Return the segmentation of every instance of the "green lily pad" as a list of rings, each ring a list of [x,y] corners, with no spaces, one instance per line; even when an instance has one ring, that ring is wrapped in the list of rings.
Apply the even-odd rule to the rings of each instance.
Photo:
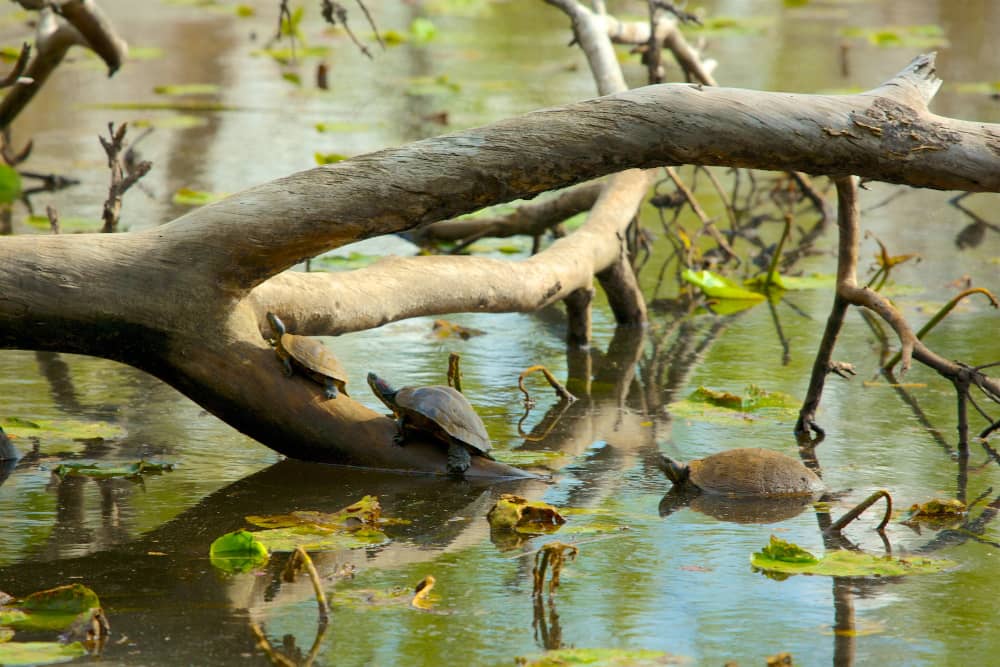
[[[60,464],[51,471],[62,479],[68,476],[80,476],[98,479],[104,479],[121,477],[128,478],[135,478],[150,474],[159,474],[172,471],[174,466],[170,463],[161,462],[140,461],[131,464],[114,466],[104,466],[94,463],[83,463],[77,462]]]
[[[763,33],[774,22],[774,18],[763,16],[749,17],[737,17],[717,15],[703,18],[702,25],[688,25],[684,29],[703,34],[720,35],[747,35]]]
[[[371,255],[355,252],[351,252],[347,255],[328,254],[312,259],[313,266],[319,265],[320,267],[332,270],[351,270],[364,267],[372,264],[382,258],[377,255]]]
[[[544,467],[557,467],[560,461],[569,457],[564,452],[553,451],[529,450],[507,450],[501,451],[495,450],[491,452],[497,460],[512,466],[529,467],[543,466]]]
[[[330,47],[322,46],[305,46],[301,44],[297,44],[294,51],[289,47],[278,47],[253,51],[250,55],[259,56],[268,56],[281,63],[286,64],[296,60],[307,58],[324,58],[330,55],[331,51]]]
[[[770,286],[789,291],[796,291],[831,288],[835,285],[835,277],[831,274],[811,274],[807,276],[786,276],[776,273],[771,280]],[[743,282],[747,286],[762,289],[767,285],[767,274],[762,274]]]
[[[290,552],[299,547],[311,552],[322,551],[335,551],[367,547],[387,542],[388,538],[382,531],[375,528],[367,527],[349,532],[342,529],[328,528],[310,524],[258,531],[251,534],[271,552]]]
[[[150,127],[160,129],[185,129],[207,125],[208,121],[207,117],[185,114],[168,114],[170,115],[153,116],[137,119],[130,121],[131,126],[137,128],[145,128]]]
[[[240,110],[240,107],[206,100],[189,100],[179,99],[179,100],[159,102],[118,102],[96,103],[84,105],[89,109],[126,110],[159,110],[188,112],[195,111],[211,112],[232,111]]]
[[[855,27],[851,27],[841,30],[841,36],[866,39],[869,43],[880,48],[904,47],[909,48],[938,48],[947,47],[949,43],[942,28],[936,25],[908,25],[904,26],[884,26],[870,29]]]
[[[6,164],[0,163],[0,204],[8,204],[17,200],[21,193],[22,189],[21,179],[19,173],[12,167]]]
[[[318,165],[332,164],[349,159],[349,156],[337,153],[328,153],[314,152],[314,159]]]
[[[173,195],[172,202],[177,205],[198,206],[206,205],[221,200],[229,195],[225,193],[214,193],[185,188],[181,188]]]
[[[59,223],[60,233],[80,233],[97,232],[102,228],[103,222],[96,218],[69,217],[67,218],[59,217]],[[44,215],[29,215],[24,218],[24,224],[40,230],[48,231],[52,228],[49,218]]]
[[[372,125],[363,123],[336,121],[320,122],[315,124],[316,131],[322,133],[348,133],[366,131],[371,129]]]
[[[365,526],[373,527],[378,525],[381,517],[381,507],[377,496],[367,495],[356,502],[336,512],[330,513],[324,513],[316,511],[295,511],[288,514],[263,516],[250,515],[246,517],[247,522],[263,528],[285,528],[306,525],[311,525],[326,529],[342,529],[355,530],[360,527]]]
[[[685,662],[678,657],[661,651],[640,649],[571,648],[546,651],[540,655],[518,658],[517,663],[526,667],[567,667],[573,665],[582,665],[594,667],[654,667],[679,664]]]
[[[409,32],[415,43],[425,43],[434,39],[437,34],[437,29],[434,23],[428,19],[421,17],[417,17],[411,21],[409,28]]]
[[[55,664],[72,660],[87,655],[87,649],[79,642],[64,644],[57,642],[9,642],[0,644],[0,663],[6,667]]]
[[[770,408],[787,409],[798,409],[800,403],[793,396],[780,392],[769,392],[756,385],[748,385],[742,395],[738,395],[728,392],[714,390],[703,386],[699,387],[687,397],[686,402],[745,412]]]
[[[153,92],[159,95],[172,96],[213,95],[219,93],[221,88],[218,84],[208,83],[190,83],[187,84],[158,85],[153,88]]]
[[[751,565],[758,570],[781,575],[806,574],[815,575],[859,577],[870,576],[899,576],[940,572],[957,566],[954,561],[919,557],[897,558],[890,556],[880,556],[853,551],[841,550],[833,551],[820,558],[793,544],[772,536],[769,545],[750,557]]]
[[[10,606],[0,608],[0,625],[8,626],[16,630],[49,631],[62,631],[71,626],[80,615],[100,607],[100,602],[96,594],[89,588],[81,584],[72,584],[34,593]]]
[[[959,93],[967,94],[995,95],[1000,94],[1000,81],[990,81],[988,82],[962,82],[954,84],[954,90]]]
[[[224,535],[214,541],[210,548],[210,560],[213,566],[230,574],[246,572],[265,565],[269,558],[268,550],[261,542],[257,540],[255,534],[244,530],[239,530]]]
[[[108,422],[87,422],[70,419],[60,419],[48,420],[44,419],[30,420],[18,417],[0,418],[0,424],[8,434],[20,438],[34,437],[47,441],[64,441],[100,439],[116,439],[125,436],[125,431],[121,426]]]
[[[700,288],[707,296],[717,299],[731,299],[749,301],[761,301],[765,299],[763,295],[746,289],[734,281],[708,270],[696,271],[685,269],[682,273],[682,279]]]

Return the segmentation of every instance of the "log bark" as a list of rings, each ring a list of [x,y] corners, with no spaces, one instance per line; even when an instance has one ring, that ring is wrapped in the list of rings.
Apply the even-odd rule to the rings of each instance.
[[[359,239],[399,231],[624,170],[687,163],[846,175],[941,189],[1000,192],[1000,125],[948,119],[929,113],[927,103],[937,89],[933,56],[921,56],[891,81],[867,93],[843,96],[801,95],[685,85],[659,85],[541,111],[487,126],[394,148],[306,171],[255,187],[156,228],[131,234],[11,237],[0,239],[0,347],[71,352],[116,359],[160,377],[230,424],[280,452],[301,459],[444,473],[445,451],[431,442],[399,447],[392,445],[393,422],[346,397],[324,401],[319,385],[298,376],[286,380],[264,336],[270,334],[263,313],[273,309],[296,334],[330,334],[367,329],[407,317],[462,311],[532,311],[565,297],[620,260],[619,223],[593,214],[579,230],[526,261],[514,262],[465,257],[388,258],[368,268],[345,274],[281,273],[302,260]],[[477,457],[471,475],[517,475],[517,470]]]

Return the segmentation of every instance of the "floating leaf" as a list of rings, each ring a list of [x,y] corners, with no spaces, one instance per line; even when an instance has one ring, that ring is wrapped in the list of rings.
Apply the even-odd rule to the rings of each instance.
[[[553,468],[558,467],[558,462],[569,457],[566,453],[555,451],[533,450],[521,450],[505,450],[501,451],[495,450],[491,452],[497,460],[512,466],[525,467],[542,467]]]
[[[959,499],[935,499],[923,503],[912,505],[906,515],[901,519],[901,523],[914,523],[919,522],[928,524],[934,528],[940,528],[961,520],[968,512],[968,506]]]
[[[212,95],[219,93],[221,89],[218,84],[208,83],[191,83],[187,84],[161,85],[153,87],[153,92],[160,95],[171,96]]]
[[[687,25],[686,30],[703,33],[716,34],[747,35],[763,32],[774,20],[767,17],[759,16],[750,18],[717,15],[702,18],[702,25]]]
[[[252,515],[246,517],[247,522],[263,528],[283,528],[309,524],[328,529],[338,528],[354,530],[363,526],[376,527],[379,523],[381,516],[381,507],[377,496],[367,495],[356,502],[334,513],[324,513],[316,511],[296,511],[288,514],[263,516]]]
[[[809,574],[815,575],[860,577],[865,576],[899,576],[940,572],[956,566],[954,561],[918,557],[900,558],[872,555],[854,551],[840,550],[827,553],[823,558],[818,558],[796,546],[772,535],[770,545],[750,557],[753,568],[780,575]]]
[[[374,255],[369,255],[356,252],[352,252],[348,255],[326,254],[312,260],[313,264],[318,264],[326,268],[334,270],[351,270],[369,265],[379,260],[382,256]]]
[[[540,501],[530,501],[522,497],[511,494],[502,494],[487,516],[491,529],[501,531],[512,531],[530,534],[547,533],[554,532],[567,521],[555,507]]]
[[[382,41],[388,46],[396,46],[407,42],[408,41],[405,35],[396,30],[389,29],[381,33]],[[375,38],[374,33],[370,38]]]
[[[367,527],[348,532],[342,529],[332,529],[310,524],[305,524],[297,526],[257,531],[251,534],[271,552],[292,552],[299,546],[310,552],[319,551],[335,551],[359,548],[381,544],[389,540],[384,533],[378,529]]]
[[[172,202],[177,205],[198,206],[206,205],[221,200],[229,195],[225,193],[214,193],[195,190],[187,188],[181,188],[173,195]]]
[[[267,548],[261,542],[257,540],[255,534],[242,530],[228,533],[214,540],[210,548],[210,559],[213,566],[228,573],[243,573],[262,566],[267,563],[269,556]]]
[[[304,46],[300,44],[293,50],[289,47],[278,47],[253,51],[251,55],[258,56],[268,56],[283,64],[287,64],[297,59],[312,58],[324,58],[329,56],[331,52],[330,47],[324,46]]]
[[[109,466],[104,466],[94,463],[64,463],[55,467],[52,472],[62,479],[68,476],[80,476],[98,479],[103,479],[120,477],[129,478],[141,477],[142,475],[159,474],[172,471],[174,466],[170,463],[158,462],[140,461],[129,465]]]
[[[130,121],[131,127],[142,128],[151,127],[159,129],[184,129],[205,126],[208,122],[208,118],[201,116],[197,116],[185,114],[168,114],[170,115],[153,116]],[[62,220],[60,224],[62,227]]]
[[[953,86],[956,92],[965,94],[1000,95],[1000,81],[991,81],[989,82],[967,82],[957,83]]]
[[[352,122],[320,122],[315,124],[316,131],[322,133],[326,133],[345,132],[343,133],[366,131],[371,129],[371,125],[367,124]]]
[[[435,77],[416,77],[412,78],[405,91],[409,95],[422,95],[453,94],[461,91],[461,85],[452,81],[447,75],[443,74]]]
[[[708,270],[696,271],[685,269],[682,273],[682,279],[700,288],[707,296],[718,299],[731,299],[751,301],[762,301],[765,297],[759,293],[750,291],[731,280]]]
[[[297,86],[302,86],[301,76],[297,73],[293,72],[284,72],[281,76],[283,80],[287,81]]]
[[[474,337],[484,335],[486,332],[482,330],[462,326],[439,318],[432,323],[432,334],[439,338],[452,338],[456,337],[465,340]]]
[[[686,661],[676,656],[660,651],[641,649],[570,648],[547,651],[541,655],[517,658],[516,663],[525,667],[568,667],[572,665],[581,665],[595,667],[655,667],[666,665],[682,664]]]
[[[119,102],[97,103],[85,105],[89,109],[128,110],[156,110],[179,111],[204,111],[208,112],[237,111],[241,107],[211,101],[199,100],[179,100],[165,102]]]
[[[0,418],[0,424],[9,434],[20,438],[35,437],[48,440],[89,440],[97,438],[112,439],[123,437],[126,433],[119,425],[107,422],[88,422],[66,419],[45,420],[43,419],[29,420],[17,417]]]
[[[0,644],[0,664],[6,667],[55,664],[72,660],[87,655],[87,651],[81,642],[66,644],[55,642],[9,642]]]
[[[396,587],[387,590],[373,589],[351,589],[337,588],[332,595],[332,601],[336,606],[369,607],[399,606],[405,604],[424,610],[431,608],[430,592],[434,587],[436,580],[432,575],[427,575],[414,588]]]
[[[319,165],[332,164],[349,159],[349,156],[337,153],[327,153],[315,152],[314,155],[315,162]]]
[[[409,32],[413,37],[415,42],[424,43],[433,40],[437,33],[437,29],[433,22],[428,19],[421,17],[417,17],[410,23]]]
[[[841,29],[841,36],[866,39],[869,43],[881,48],[905,47],[916,48],[931,48],[946,47],[950,44],[944,35],[944,30],[938,25],[910,25],[908,26],[886,26],[870,29],[852,27]]]
[[[103,222],[95,218],[89,218],[73,217],[65,218],[60,216],[59,221],[60,233],[82,233],[95,232],[101,229]],[[23,219],[25,224],[37,229],[48,231],[52,228],[49,218],[45,215],[30,215]]]
[[[6,164],[0,163],[0,204],[8,204],[17,200],[21,193],[22,189],[21,179],[19,173],[12,167]]]
[[[100,607],[100,602],[96,594],[89,588],[81,584],[72,584],[34,593],[10,606],[0,608],[0,625],[12,627],[16,630],[51,631],[61,631],[72,626],[79,616]]]
[[[767,408],[780,408],[785,409],[798,407],[799,402],[790,395],[780,392],[769,392],[756,385],[748,385],[742,397],[729,392],[717,391],[701,386],[689,395],[686,400],[693,403],[701,403],[732,410],[749,411]]]

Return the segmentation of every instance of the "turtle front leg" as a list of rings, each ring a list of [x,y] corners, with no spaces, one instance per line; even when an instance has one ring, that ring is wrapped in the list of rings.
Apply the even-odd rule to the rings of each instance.
[[[286,357],[278,357],[283,366],[282,370],[284,377],[291,377],[293,374],[293,368],[290,359]]]
[[[338,390],[334,381],[332,378],[325,378],[325,394],[326,398],[331,399],[337,398],[338,394]]]
[[[405,427],[404,418],[400,417],[396,422],[397,430],[393,437],[392,441],[394,445],[402,447],[404,443],[405,435]]]
[[[468,450],[463,446],[453,442],[449,446],[447,461],[447,469],[450,474],[457,475],[462,475],[467,471],[471,464],[471,456]]]

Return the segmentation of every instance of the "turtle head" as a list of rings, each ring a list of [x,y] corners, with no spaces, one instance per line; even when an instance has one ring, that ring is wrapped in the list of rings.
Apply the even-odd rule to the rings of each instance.
[[[369,372],[367,376],[367,381],[374,394],[388,407],[392,408],[397,391],[383,379],[373,372]]]
[[[267,318],[276,336],[279,338],[286,333],[286,328],[283,322],[272,312],[267,312]]]
[[[688,481],[690,470],[689,466],[685,463],[681,463],[661,453],[657,458],[657,464],[671,482],[678,487],[686,485]]]

